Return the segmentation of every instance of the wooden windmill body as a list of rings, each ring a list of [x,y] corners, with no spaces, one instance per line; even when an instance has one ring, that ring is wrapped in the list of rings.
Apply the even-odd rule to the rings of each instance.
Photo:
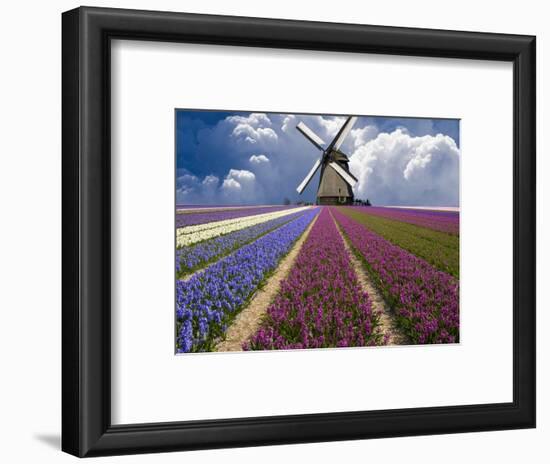
[[[296,128],[312,143],[322,152],[321,158],[316,162],[306,177],[298,187],[297,191],[301,194],[309,183],[319,168],[320,170],[320,177],[316,200],[317,204],[324,205],[347,204],[352,204],[354,199],[353,186],[357,183],[357,179],[352,175],[349,169],[349,159],[344,153],[340,151],[340,147],[356,121],[357,117],[349,117],[345,122],[331,143],[327,144],[301,121]]]

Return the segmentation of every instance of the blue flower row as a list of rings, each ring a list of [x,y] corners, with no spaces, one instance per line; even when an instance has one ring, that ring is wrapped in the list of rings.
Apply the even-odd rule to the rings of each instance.
[[[243,247],[204,270],[196,274],[189,281],[176,281],[177,352],[186,352],[211,351],[217,338],[225,333],[228,324],[270,272],[274,270],[282,258],[319,212],[319,207],[306,212],[296,219]]]
[[[243,229],[189,246],[183,247],[176,250],[176,271],[178,276],[182,276],[202,267],[216,258],[220,256],[225,255],[250,242],[270,231],[294,219],[304,212],[297,213],[280,217]]]

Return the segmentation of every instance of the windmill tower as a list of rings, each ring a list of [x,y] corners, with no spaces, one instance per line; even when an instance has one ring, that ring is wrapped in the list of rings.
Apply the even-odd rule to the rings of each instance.
[[[346,204],[352,204],[354,198],[352,187],[356,184],[357,180],[349,170],[349,159],[344,153],[340,151],[340,147],[349,133],[358,118],[349,116],[331,143],[327,145],[321,138],[302,122],[297,125],[297,129],[322,153],[320,157],[302,182],[297,188],[299,195],[303,192],[319,168],[321,169],[320,178],[317,194],[317,204],[323,205]]]

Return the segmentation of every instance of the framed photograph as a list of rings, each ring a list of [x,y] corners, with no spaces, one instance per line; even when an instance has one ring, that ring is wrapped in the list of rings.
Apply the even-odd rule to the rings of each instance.
[[[176,333],[175,348],[177,353],[281,350],[460,343],[459,284],[459,119],[447,119],[320,115],[308,114],[176,109],[176,196],[175,219],[176,241]]]
[[[535,37],[528,36],[81,7],[63,14],[63,165],[62,449],[76,457],[524,428],[535,427]]]

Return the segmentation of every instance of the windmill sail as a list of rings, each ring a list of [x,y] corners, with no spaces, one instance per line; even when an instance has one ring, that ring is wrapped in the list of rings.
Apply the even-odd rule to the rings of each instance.
[[[329,165],[332,168],[352,187],[356,185],[357,180],[353,177],[347,172],[338,164],[335,162],[330,162]]]
[[[324,141],[307,126],[303,122],[299,122],[296,128],[318,148],[323,151],[324,151],[326,145]]]
[[[349,117],[344,124],[337,135],[333,142],[332,148],[338,150],[353,127],[356,121],[357,121],[357,117]]]
[[[307,186],[313,177],[320,166],[321,164],[321,160],[317,160],[316,162],[308,174],[299,186],[298,186],[297,190],[300,195]]]

